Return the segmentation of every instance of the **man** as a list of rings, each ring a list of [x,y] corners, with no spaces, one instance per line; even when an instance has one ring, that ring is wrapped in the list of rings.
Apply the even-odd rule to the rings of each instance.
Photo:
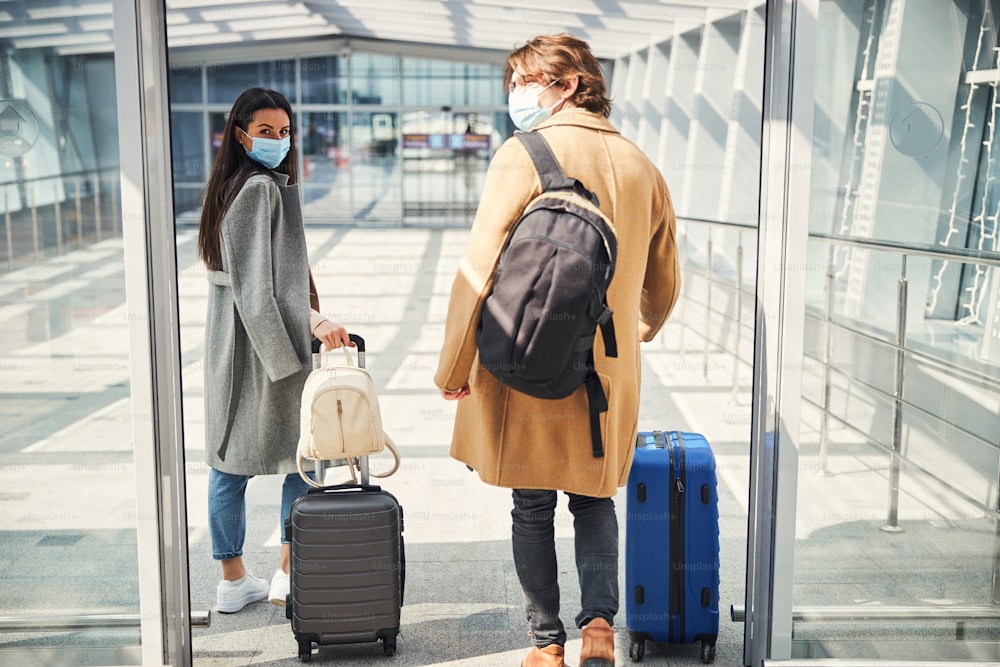
[[[491,163],[467,247],[452,288],[444,339],[435,381],[445,399],[459,401],[450,455],[476,471],[485,483],[513,489],[512,540],[514,562],[526,600],[526,613],[535,646],[521,665],[563,665],[566,633],[559,616],[559,594],[553,523],[558,490],[567,493],[574,520],[576,560],[581,590],[581,609],[574,621],[582,631],[581,667],[609,667],[615,660],[613,621],[618,609],[618,526],[612,497],[627,481],[636,436],[640,381],[639,341],[650,341],[662,327],[676,301],[680,285],[675,238],[675,218],[667,187],[658,169],[607,121],[611,106],[601,68],[586,43],[567,34],[537,37],[509,54],[504,76],[512,120],[520,130],[542,133],[568,178],[576,178],[597,195],[601,208],[614,225],[618,240],[617,267],[606,297],[614,316],[618,354],[607,358],[600,335],[594,341],[595,366],[609,404],[600,421],[604,455],[596,458],[592,448],[587,391],[582,386],[570,397],[553,400],[534,398],[507,388],[478,363],[476,333],[480,317],[505,242],[526,205],[543,190],[526,148],[515,138],[501,145]]]

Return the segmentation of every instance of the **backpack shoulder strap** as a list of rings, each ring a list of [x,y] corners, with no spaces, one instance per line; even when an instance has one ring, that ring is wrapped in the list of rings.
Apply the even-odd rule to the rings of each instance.
[[[585,191],[584,186],[576,179],[567,178],[544,137],[536,131],[529,132],[516,132],[515,136],[522,142],[533,162],[540,179],[543,191],[560,190],[572,190],[580,188]]]

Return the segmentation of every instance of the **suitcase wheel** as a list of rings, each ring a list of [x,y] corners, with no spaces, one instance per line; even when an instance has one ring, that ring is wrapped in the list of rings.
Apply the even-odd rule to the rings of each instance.
[[[396,650],[396,637],[389,638],[384,636],[383,641],[383,648],[385,655],[391,657],[395,654]]]
[[[629,655],[632,660],[636,662],[642,661],[645,653],[645,639],[641,639],[637,640],[630,640]]]
[[[300,662],[310,662],[312,655],[312,641],[308,642],[299,642],[298,655]]]
[[[701,645],[701,661],[707,664],[713,662],[716,654],[716,646],[714,642],[703,641]]]

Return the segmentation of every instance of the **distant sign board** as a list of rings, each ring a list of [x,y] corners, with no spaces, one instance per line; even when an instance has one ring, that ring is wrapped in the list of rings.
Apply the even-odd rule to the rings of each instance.
[[[409,133],[402,136],[403,142],[402,147],[416,149],[422,148],[437,149],[468,150],[490,150],[490,135],[470,133],[460,134],[423,134]]]
[[[429,135],[425,134],[402,134],[402,146],[404,149],[409,148],[425,148],[429,147]]]

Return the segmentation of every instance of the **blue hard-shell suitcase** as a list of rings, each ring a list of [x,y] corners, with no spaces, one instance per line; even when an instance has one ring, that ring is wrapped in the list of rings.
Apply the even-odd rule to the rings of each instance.
[[[635,455],[627,485],[626,548],[626,622],[630,639],[630,657],[637,662],[643,659],[646,641],[680,644],[701,642],[701,660],[706,663],[714,661],[719,622],[719,518],[715,459],[707,440],[699,433],[651,431],[638,433]]]

